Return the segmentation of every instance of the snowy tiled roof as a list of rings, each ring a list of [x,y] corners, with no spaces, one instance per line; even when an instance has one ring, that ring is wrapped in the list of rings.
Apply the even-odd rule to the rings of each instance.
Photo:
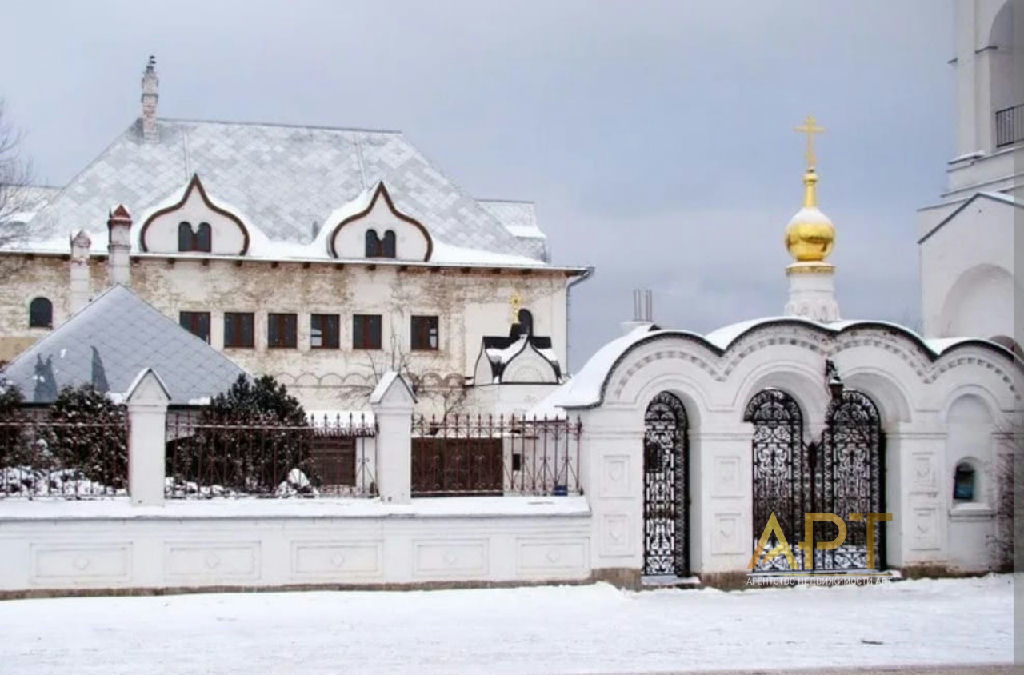
[[[4,369],[3,375],[9,383],[18,386],[28,401],[51,402],[59,388],[91,383],[99,390],[117,394],[125,393],[143,368],[152,368],[166,385],[173,404],[184,404],[223,392],[244,372],[239,366],[165,316],[124,286],[115,285],[92,301],[57,329],[24,352]]]
[[[505,229],[531,248],[531,256],[545,261],[549,259],[546,243],[546,236],[539,227],[536,214],[535,205],[531,202],[500,200],[478,200],[479,204],[487,211],[502,223]]]
[[[163,119],[158,121],[159,141],[144,142],[137,120],[53,198],[29,221],[33,240],[44,241],[65,237],[69,230],[83,228],[97,241],[105,241],[107,216],[111,204],[124,203],[133,214],[142,214],[181,191],[195,173],[214,200],[235,207],[272,241],[308,244],[334,211],[353,200],[381,180],[389,187],[397,209],[421,222],[435,238],[451,246],[542,259],[543,247],[535,236],[521,236],[529,220],[526,206],[490,210],[468,195],[426,160],[399,132],[316,127]]]

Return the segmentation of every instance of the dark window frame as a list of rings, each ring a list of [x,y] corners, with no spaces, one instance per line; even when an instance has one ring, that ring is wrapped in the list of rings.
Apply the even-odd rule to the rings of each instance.
[[[390,229],[386,230],[382,238],[376,229],[367,229],[365,233],[365,258],[385,258],[392,259],[396,258],[396,234],[394,230]]]
[[[382,314],[353,314],[352,329],[352,348],[369,350],[376,349],[382,349]]]
[[[29,304],[29,328],[42,328],[53,329],[53,302],[48,298],[43,296],[39,296],[32,299]]]
[[[298,313],[267,313],[267,346],[271,349],[297,349],[298,345],[297,329],[298,325]]]
[[[179,311],[179,325],[195,336],[210,343],[211,337],[211,316],[210,312],[194,311]]]
[[[224,348],[245,349],[255,349],[255,317],[253,312],[224,312]],[[247,341],[243,338],[249,337]]]
[[[212,229],[209,223],[204,221],[199,223],[198,227],[193,231],[192,224],[188,221],[180,221],[178,227],[178,252],[204,252],[208,253],[212,251]]]
[[[310,313],[310,349],[340,349],[340,315],[336,314]],[[313,344],[317,333],[319,333],[320,344]],[[319,326],[313,325],[319,321]]]
[[[435,315],[411,315],[410,320],[410,349],[416,351],[439,351],[439,317]]]
[[[970,502],[977,501],[978,497],[978,488],[977,471],[971,463],[966,461],[962,461],[957,464],[954,469],[953,486],[953,499],[957,502]]]

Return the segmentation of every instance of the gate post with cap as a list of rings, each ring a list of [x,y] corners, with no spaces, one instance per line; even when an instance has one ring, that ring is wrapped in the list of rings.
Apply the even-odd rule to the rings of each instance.
[[[147,368],[139,373],[126,392],[129,428],[128,439],[128,489],[131,505],[136,506],[162,506],[164,502],[166,439],[166,415],[170,397],[165,386],[154,370]]]
[[[412,414],[416,398],[405,379],[393,370],[384,374],[371,394],[369,402],[377,423],[377,471],[378,491],[382,502],[394,504],[409,504],[411,496],[411,438]]]

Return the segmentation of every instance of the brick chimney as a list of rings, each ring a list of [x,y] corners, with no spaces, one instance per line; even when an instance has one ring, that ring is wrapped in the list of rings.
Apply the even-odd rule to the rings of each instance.
[[[141,83],[141,91],[142,115],[141,119],[142,133],[144,140],[154,142],[159,140],[159,135],[157,127],[158,79],[155,68],[156,63],[155,56],[150,55]]]
[[[80,310],[89,302],[91,293],[91,284],[89,268],[89,260],[91,241],[85,230],[79,230],[70,240],[71,255],[70,260],[70,308],[72,315]]]
[[[118,205],[111,211],[107,222],[109,235],[108,244],[108,270],[110,284],[122,284],[126,286],[130,285],[130,231],[132,220],[128,210],[122,205]]]

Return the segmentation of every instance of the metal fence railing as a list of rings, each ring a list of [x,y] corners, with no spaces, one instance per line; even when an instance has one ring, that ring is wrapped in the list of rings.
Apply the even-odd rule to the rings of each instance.
[[[375,426],[371,416],[360,416],[307,418],[303,424],[286,424],[266,416],[224,416],[202,409],[170,409],[167,420],[165,497],[170,498],[203,498],[249,496],[272,497],[311,497],[331,495],[371,496],[377,493]]]
[[[1024,141],[1024,104],[1019,104],[995,112],[995,132],[997,148],[1012,145],[1019,142]]]
[[[0,417],[0,497],[87,499],[127,495],[128,439],[127,417],[119,407],[95,422],[53,418],[45,411],[20,411]]]
[[[504,495],[566,495],[580,493],[579,471],[581,424],[579,420],[492,416],[449,415],[443,418],[414,417],[412,425],[411,492],[413,496]]]

